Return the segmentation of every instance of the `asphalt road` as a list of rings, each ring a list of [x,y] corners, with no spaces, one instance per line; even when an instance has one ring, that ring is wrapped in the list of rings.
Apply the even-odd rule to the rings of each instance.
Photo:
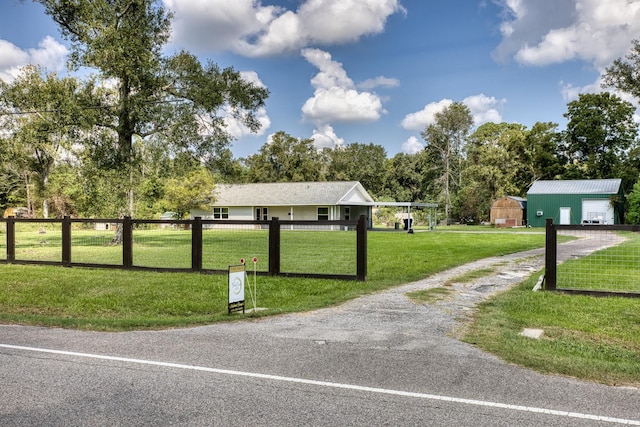
[[[313,312],[177,330],[113,333],[102,333],[8,325],[0,325],[0,426],[36,426],[223,425],[227,426],[396,425],[553,426],[640,425],[640,389],[610,387],[557,376],[546,376],[513,366],[451,337],[475,302],[517,282],[541,267],[541,250],[521,254],[483,260],[420,281],[334,307]],[[501,265],[498,273],[472,284],[456,285],[456,297],[435,305],[412,303],[404,293],[440,285],[449,278],[488,265]]]

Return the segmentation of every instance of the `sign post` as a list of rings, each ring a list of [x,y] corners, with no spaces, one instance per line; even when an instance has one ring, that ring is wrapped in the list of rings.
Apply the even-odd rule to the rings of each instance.
[[[257,300],[257,287],[256,282],[257,268],[257,264],[258,260],[257,257],[253,257],[254,271],[254,275],[253,292],[251,292],[251,283],[250,286],[250,291],[254,307],[254,314],[257,310],[256,302]]]
[[[240,265],[229,266],[228,281],[228,312],[229,314],[233,312],[242,310],[243,314],[245,311],[245,298],[244,293],[245,275],[246,275],[244,263]]]

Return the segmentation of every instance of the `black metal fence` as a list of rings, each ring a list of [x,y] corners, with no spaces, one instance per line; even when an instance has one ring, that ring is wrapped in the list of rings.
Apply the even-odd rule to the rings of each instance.
[[[565,225],[553,224],[552,218],[546,220],[546,250],[544,287],[549,290],[598,296],[617,296],[640,297],[640,225]],[[568,236],[571,240],[560,245],[558,243],[558,236]]]
[[[266,221],[218,220],[204,220],[198,217],[192,220],[140,220],[127,217],[120,219],[38,219],[10,218],[0,219],[0,234],[6,234],[6,239],[0,239],[0,264],[35,264],[105,268],[138,269],[180,272],[227,273],[229,265],[238,265],[242,260],[259,275],[326,278],[365,281],[367,273],[367,219],[363,215],[358,221],[281,221],[277,218]]]

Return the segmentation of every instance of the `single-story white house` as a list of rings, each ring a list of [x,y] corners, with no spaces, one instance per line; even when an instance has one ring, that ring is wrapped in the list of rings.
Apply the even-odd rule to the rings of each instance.
[[[210,211],[195,210],[191,212],[191,217],[200,216],[204,219],[223,220],[270,220],[274,217],[284,220],[357,220],[361,214],[369,217],[374,200],[359,182],[353,181],[344,182],[296,182],[274,183],[219,184],[214,191],[215,200]]]
[[[214,202],[211,210],[191,210],[192,219],[197,216],[207,220],[270,220],[275,217],[283,221],[292,220],[312,221],[321,220],[357,220],[362,214],[368,218],[368,227],[372,228],[372,208],[376,206],[395,206],[408,209],[409,214],[411,206],[438,206],[429,204],[416,204],[408,202],[375,202],[359,181],[339,181],[335,182],[292,182],[272,183],[218,184],[214,191]]]

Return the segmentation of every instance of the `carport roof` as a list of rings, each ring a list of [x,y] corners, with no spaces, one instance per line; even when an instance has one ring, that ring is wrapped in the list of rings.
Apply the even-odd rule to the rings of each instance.
[[[621,184],[621,179],[602,179],[600,180],[540,180],[533,183],[528,192],[527,195],[536,194],[618,194]]]

